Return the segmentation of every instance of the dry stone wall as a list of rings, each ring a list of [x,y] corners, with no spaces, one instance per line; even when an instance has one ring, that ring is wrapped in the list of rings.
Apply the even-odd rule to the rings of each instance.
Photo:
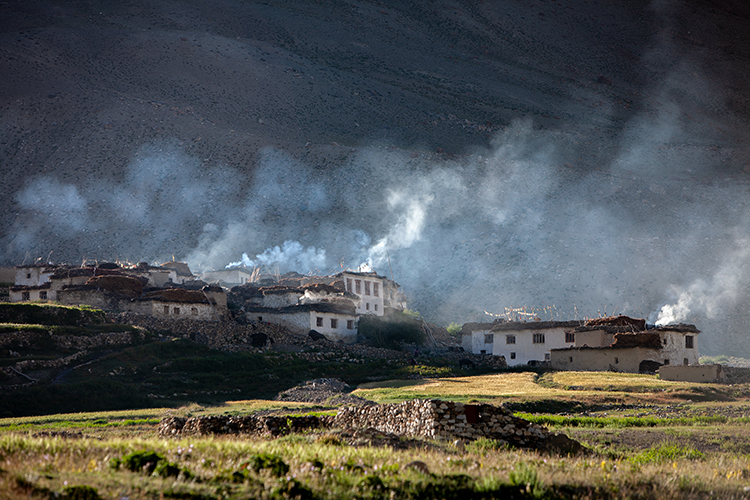
[[[514,416],[504,408],[485,404],[473,405],[437,400],[412,400],[395,404],[344,407],[334,417],[298,416],[252,416],[238,417],[222,416],[182,418],[169,416],[159,424],[159,434],[164,437],[188,435],[227,434],[242,434],[258,436],[272,436],[318,428],[357,429],[374,429],[381,432],[403,437],[429,439],[463,439],[468,441],[483,438],[492,439],[511,446],[574,453],[580,452],[581,446],[563,435],[554,435],[544,427]]]
[[[372,427],[378,430],[403,436],[436,439],[451,439],[460,438],[468,440],[487,438],[522,447],[538,447],[550,434],[546,428],[514,416],[507,409],[486,404],[478,405],[470,405],[438,400],[412,400],[396,404],[362,407],[347,407],[340,410],[334,420],[334,425],[341,427]]]

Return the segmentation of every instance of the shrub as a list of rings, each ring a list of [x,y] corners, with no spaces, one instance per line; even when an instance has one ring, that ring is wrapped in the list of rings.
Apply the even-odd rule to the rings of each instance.
[[[142,450],[125,455],[120,462],[127,470],[134,472],[143,472],[150,475],[157,467],[160,462],[165,461],[164,457],[160,454],[152,451]]]
[[[289,470],[289,466],[278,456],[266,453],[262,453],[260,454],[254,455],[240,468],[251,469],[256,472],[260,472],[262,470],[268,470],[275,476],[280,477],[286,474]]]
[[[447,326],[447,330],[450,335],[455,337],[459,336],[460,333],[462,329],[462,325],[454,322],[452,322]]]
[[[93,487],[85,485],[77,485],[75,486],[66,486],[63,490],[60,498],[67,500],[101,500],[101,496],[99,494],[97,489]]]
[[[360,318],[358,328],[359,332],[371,346],[397,349],[404,343],[422,344],[425,339],[425,335],[418,320],[402,312],[398,312],[385,317],[379,317],[372,315],[367,315]]]

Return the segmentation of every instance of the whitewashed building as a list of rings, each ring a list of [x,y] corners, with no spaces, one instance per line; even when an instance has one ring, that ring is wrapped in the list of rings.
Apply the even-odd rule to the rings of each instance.
[[[494,333],[492,333],[492,328],[505,321],[500,319],[490,323],[468,323],[464,324],[461,331],[462,339],[462,347],[464,351],[476,354],[493,354],[494,340]]]
[[[576,327],[581,325],[581,321],[538,321],[536,322],[506,322],[500,323],[492,328],[491,333],[494,335],[492,353],[497,356],[504,356],[508,366],[514,366],[550,362],[550,350],[574,345],[574,337],[569,332]]]
[[[406,298],[397,283],[373,272],[363,272],[345,271],[335,277],[342,279],[346,291],[355,295],[360,299],[357,305],[357,314],[373,314],[381,317],[386,313],[386,309],[399,310],[406,310]]]

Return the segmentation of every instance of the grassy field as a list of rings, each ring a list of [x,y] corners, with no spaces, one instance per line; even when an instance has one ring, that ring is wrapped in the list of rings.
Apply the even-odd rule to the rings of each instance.
[[[600,373],[544,373],[524,372],[422,381],[396,381],[362,384],[354,394],[384,402],[416,397],[437,397],[453,400],[503,401],[533,410],[518,415],[536,421],[582,442],[590,452],[576,457],[546,455],[524,450],[505,448],[488,439],[471,443],[438,441],[394,448],[351,446],[337,431],[313,432],[268,440],[226,436],[163,440],[156,435],[156,425],[163,416],[246,414],[261,411],[303,413],[319,409],[309,404],[256,400],[236,400],[213,406],[193,404],[182,407],[0,419],[0,498],[150,498],[416,498],[657,498],[747,498],[750,485],[750,403],[743,394],[747,387],[712,386],[661,381],[653,376]],[[715,400],[687,401],[689,394],[715,395]],[[562,413],[550,409],[559,400],[568,401]]]

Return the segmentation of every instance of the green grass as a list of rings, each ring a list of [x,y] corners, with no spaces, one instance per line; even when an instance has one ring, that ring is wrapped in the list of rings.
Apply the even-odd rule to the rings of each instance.
[[[82,335],[89,336],[104,333],[134,332],[140,330],[136,327],[131,325],[117,324],[111,323],[80,326],[58,325],[25,324],[11,323],[0,323],[0,333],[7,333],[21,331],[41,333],[50,333],[60,335]]]
[[[610,416],[602,417],[586,416],[540,415],[519,412],[514,415],[541,425],[558,428],[571,427],[598,428],[622,428],[645,427],[664,427],[683,426],[710,425],[730,423],[750,423],[750,418],[745,417],[731,418],[719,415],[713,416],[700,416],[669,418],[646,417]]]
[[[0,323],[34,324],[51,325],[63,325],[76,326],[106,322],[105,312],[88,306],[64,306],[55,304],[39,303],[0,303]]]

